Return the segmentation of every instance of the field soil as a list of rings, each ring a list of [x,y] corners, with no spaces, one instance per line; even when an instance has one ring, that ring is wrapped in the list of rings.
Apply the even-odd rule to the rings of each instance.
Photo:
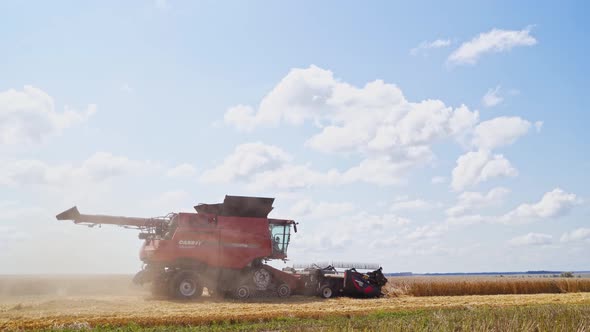
[[[130,276],[57,276],[45,277],[6,276],[0,278],[0,330],[56,328],[82,326],[124,326],[132,323],[141,326],[182,325],[194,325],[224,322],[258,322],[278,318],[321,318],[335,316],[350,316],[424,309],[500,307],[553,304],[590,305],[590,293],[507,295],[450,296],[418,297],[403,295],[368,300],[344,298],[325,300],[314,297],[294,296],[288,299],[260,299],[241,302],[232,300],[211,298],[207,296],[193,302],[176,302],[152,297],[145,289],[131,285]]]

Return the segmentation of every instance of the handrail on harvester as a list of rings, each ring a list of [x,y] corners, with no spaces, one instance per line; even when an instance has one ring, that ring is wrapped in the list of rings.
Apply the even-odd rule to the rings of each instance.
[[[348,269],[353,268],[358,269],[375,270],[380,268],[380,264],[371,263],[347,262],[319,262],[317,263],[306,263],[294,264],[294,268],[298,269],[305,268],[324,268],[330,266],[336,268]]]

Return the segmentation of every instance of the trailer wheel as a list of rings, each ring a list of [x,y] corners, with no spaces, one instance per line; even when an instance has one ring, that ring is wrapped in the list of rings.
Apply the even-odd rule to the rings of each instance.
[[[291,288],[286,284],[280,284],[277,289],[277,293],[278,297],[287,297],[291,295]]]
[[[250,289],[248,286],[244,285],[235,289],[234,293],[234,297],[237,299],[242,300],[246,299],[250,297]]]
[[[321,287],[319,292],[321,297],[326,298],[326,299],[331,298],[334,296],[334,292],[330,285],[325,285]]]
[[[203,286],[198,278],[195,273],[188,271],[184,271],[176,274],[171,280],[170,287],[171,285],[171,295],[177,298],[187,300],[193,299],[201,296],[203,292]]]

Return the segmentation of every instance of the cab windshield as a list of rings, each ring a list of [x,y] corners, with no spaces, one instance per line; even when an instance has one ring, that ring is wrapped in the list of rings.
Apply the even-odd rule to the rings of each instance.
[[[270,227],[270,233],[273,246],[273,254],[286,254],[290,238],[290,225],[286,225],[270,224],[269,229]]]

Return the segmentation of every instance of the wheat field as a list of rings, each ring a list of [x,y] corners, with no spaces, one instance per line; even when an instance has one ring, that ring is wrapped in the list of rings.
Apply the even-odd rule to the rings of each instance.
[[[522,294],[563,293],[590,292],[590,278],[553,278],[531,277],[462,277],[424,277],[418,276],[416,277],[397,277],[389,278],[389,282],[386,286],[386,292],[391,296],[407,295],[416,296],[446,296],[479,295]]]
[[[490,292],[489,283],[501,283],[500,289],[505,289],[508,285],[526,282],[533,282],[531,289],[544,290],[533,280],[460,279],[392,278],[388,286],[389,295],[379,299],[362,299],[338,298],[326,300],[315,297],[293,296],[287,299],[252,299],[244,302],[211,298],[207,296],[192,302],[180,302],[153,298],[146,289],[131,285],[131,276],[56,276],[36,277],[15,276],[0,278],[0,330],[33,329],[52,329],[105,326],[126,326],[130,324],[142,327],[173,326],[181,327],[208,326],[212,324],[256,324],[276,320],[295,320],[299,323],[309,319],[312,325],[319,319],[351,318],[355,321],[364,317],[377,317],[381,315],[392,315],[414,313],[436,310],[453,310],[449,315],[468,315],[461,319],[468,319],[470,310],[486,312],[489,308],[522,308],[541,305],[558,306],[547,309],[541,308],[537,314],[543,316],[544,309],[554,312],[568,312],[569,308],[580,314],[590,312],[590,293],[585,292],[532,294],[478,295],[457,295],[458,291]],[[445,286],[455,289],[445,296],[440,294]],[[427,296],[426,290],[432,293],[437,288],[437,296]],[[512,311],[507,311],[508,316],[513,315]],[[419,296],[412,296],[415,291]]]

